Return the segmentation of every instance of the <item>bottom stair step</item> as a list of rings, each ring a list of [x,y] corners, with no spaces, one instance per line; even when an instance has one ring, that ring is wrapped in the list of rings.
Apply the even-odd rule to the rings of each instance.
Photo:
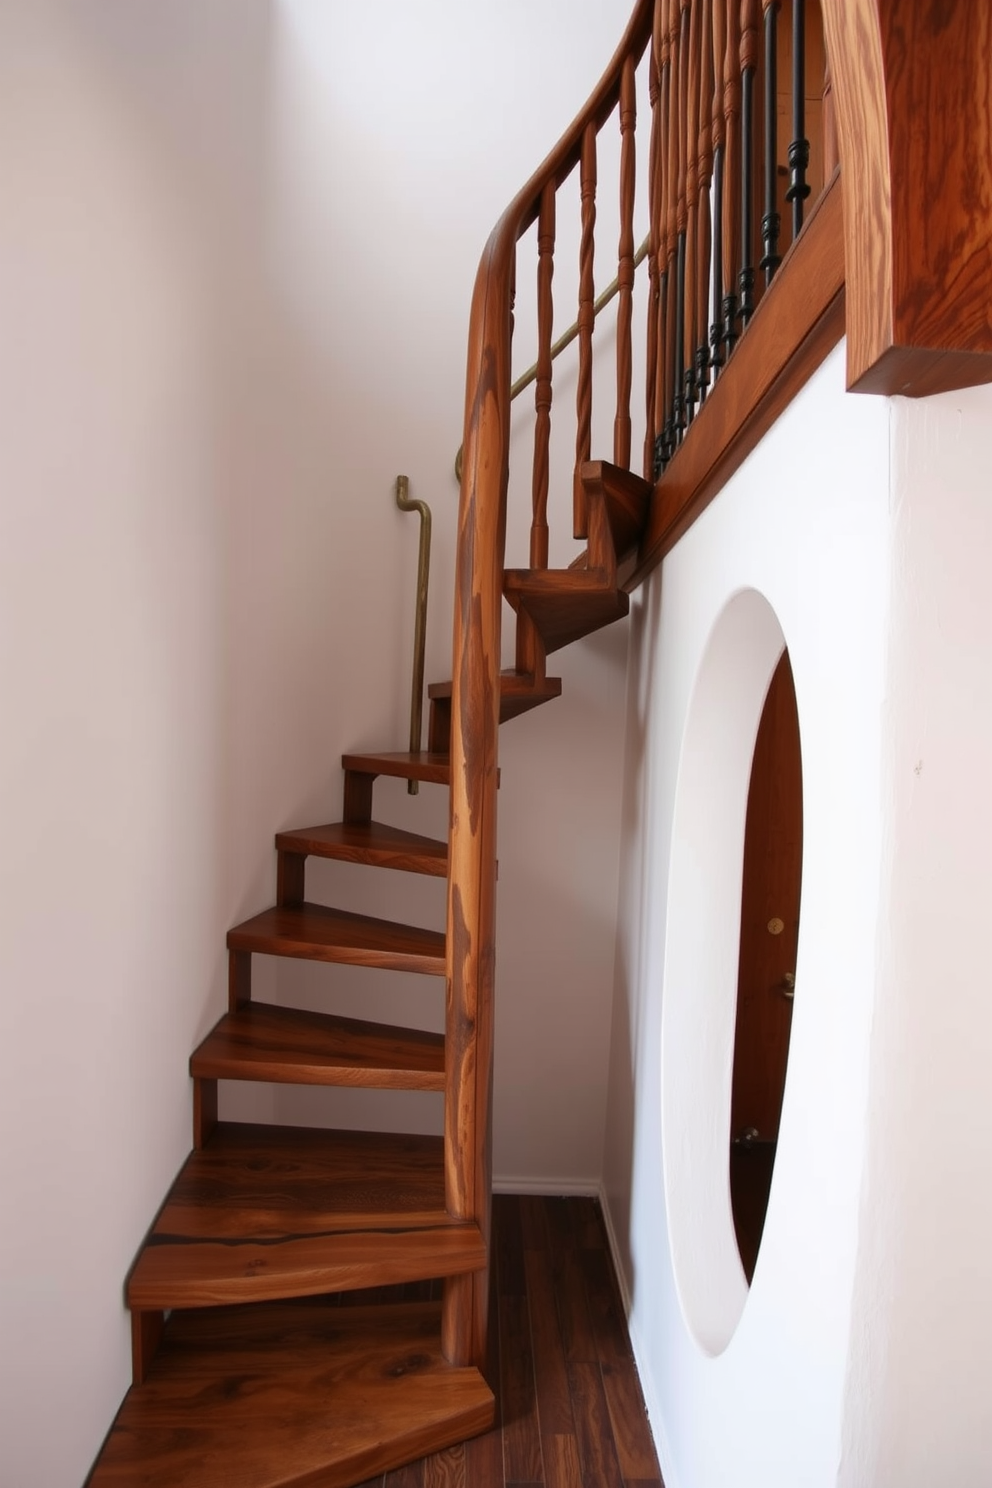
[[[270,1301],[463,1274],[484,1268],[487,1252],[478,1224],[451,1220],[444,1205],[443,1141],[440,1137],[219,1123],[203,1148],[190,1154],[168,1195],[126,1284],[128,1307],[137,1312]]]
[[[404,1303],[386,1307],[341,1307],[322,1302],[267,1304],[172,1314],[145,1383],[129,1390],[87,1484],[87,1488],[292,1488],[344,1488],[488,1429],[494,1420],[494,1398],[478,1370],[447,1365],[440,1351],[440,1309],[436,1303]]]

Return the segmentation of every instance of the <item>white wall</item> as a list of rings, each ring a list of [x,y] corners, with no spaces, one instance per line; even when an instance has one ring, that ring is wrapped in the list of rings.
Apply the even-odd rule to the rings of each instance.
[[[989,968],[992,956],[992,617],[987,564],[992,548],[992,391],[982,387],[913,404],[893,402],[892,606],[889,624],[890,661],[883,726],[885,884],[877,938],[878,980],[870,1056],[869,1104],[859,1261],[841,1484],[917,1488],[938,1481],[974,1488],[987,1484],[992,1453],[988,1353],[992,1316],[992,1200],[988,1171],[992,1144],[992,1005]]]
[[[837,350],[644,589],[635,626],[631,657],[624,849],[604,1185],[631,1301],[631,1328],[668,1488],[825,1488],[837,1473],[856,1249],[881,843],[881,704],[887,617],[888,408],[883,401],[851,398],[843,393],[843,348]],[[793,1029],[776,1167],[763,1243],[742,1316],[734,1287],[714,1274],[712,1297],[703,1296],[686,1258],[686,1248],[726,1258],[734,1252],[727,1168],[740,867],[736,916],[717,912],[707,888],[695,910],[669,876],[683,736],[702,657],[727,601],[748,589],[770,603],[789,648],[798,699],[804,778],[803,894]],[[676,1110],[660,1077],[688,1053],[663,1045],[685,1026],[673,1007],[690,1008],[695,998],[698,1023],[722,1019],[723,1066],[707,1064]],[[681,1151],[683,1175],[711,1162],[722,1169],[704,1175],[714,1202],[668,1214],[665,1197],[687,1198],[666,1167]],[[728,837],[742,844],[747,771],[761,697],[737,743],[745,766]],[[702,946],[694,980],[685,956],[685,917],[694,914],[714,944]],[[730,966],[730,992],[713,973]],[[698,1232],[706,1217],[721,1233]],[[710,1141],[715,1112],[724,1128]]]
[[[988,993],[992,726],[992,640],[986,571],[992,536],[989,477],[992,394],[984,388],[915,403],[846,397],[840,347],[646,588],[632,636],[623,860],[605,1175],[610,1217],[630,1294],[632,1332],[668,1488],[919,1488],[936,1481],[977,1488],[987,1480],[992,1438],[987,1402],[987,1354],[992,1315],[992,1205],[986,1180],[992,1129],[988,1083],[992,1038]],[[795,673],[805,780],[803,890],[793,1030],[778,1154],[764,1235],[750,1294],[727,1260],[734,1250],[726,1172],[738,918],[723,913],[695,962],[686,967],[686,920],[700,934],[714,910],[710,888],[687,902],[685,848],[678,835],[686,763],[679,758],[701,662],[727,601],[751,588],[768,598],[781,624]],[[689,1070],[699,1030],[715,1025],[724,1065]],[[741,836],[742,789],[725,833]]]
[[[623,3],[295,5],[238,0],[37,0],[0,6],[0,688],[0,812],[4,825],[0,999],[3,1051],[0,1478],[21,1488],[70,1488],[83,1478],[130,1376],[123,1278],[189,1141],[188,1053],[224,1006],[226,927],[272,900],[275,829],[337,815],[343,748],[404,746],[417,526],[392,508],[392,481],[401,469],[434,505],[436,537],[428,674],[447,675],[455,488],[447,472],[460,436],[468,304],[478,252],[503,203],[584,98],[627,18]],[[600,1167],[617,859],[625,641],[621,632],[592,642],[564,668],[568,698],[508,731],[504,748],[496,1162],[512,1178],[595,1182]],[[445,801],[385,791],[397,819],[443,831]],[[394,886],[381,913],[439,913],[433,885]],[[227,1109],[328,1118],[263,1090]],[[418,1018],[438,989],[386,993]],[[260,969],[260,991],[288,997],[295,982]],[[341,1005],[366,1005],[367,985],[341,978]],[[567,22],[568,79],[554,84]],[[388,1102],[359,1119],[391,1121]]]

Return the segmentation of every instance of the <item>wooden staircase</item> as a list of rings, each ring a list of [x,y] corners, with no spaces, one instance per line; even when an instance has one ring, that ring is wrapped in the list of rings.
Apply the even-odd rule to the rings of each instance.
[[[458,1279],[472,1277],[486,1287],[489,1193],[468,1219],[451,1203],[449,1171],[458,1160],[459,1133],[481,1120],[488,1140],[488,1112],[446,1110],[445,1138],[219,1122],[219,1079],[446,1092],[453,1016],[449,1005],[446,1035],[254,1002],[250,994],[253,953],[446,976],[448,935],[306,901],[305,870],[309,856],[439,877],[448,874],[449,845],[372,819],[374,780],[381,775],[449,785],[452,684],[432,685],[428,751],[345,755],[343,821],[277,834],[277,903],[228,933],[230,1006],[192,1056],[193,1149],[165,1199],[127,1281],[126,1300],[132,1314],[133,1382],[89,1480],[91,1488],[138,1484],[164,1488],[285,1488],[292,1483],[342,1488],[480,1432],[494,1423],[494,1397],[482,1373],[484,1326],[470,1359],[462,1358],[445,1310],[459,1303]],[[500,676],[499,716],[502,722],[560,694],[561,682],[545,676],[546,654],[626,614],[628,602],[620,582],[646,519],[649,483],[611,466],[591,462],[581,469],[590,513],[588,548],[570,570],[507,570],[504,592],[517,613],[517,668]],[[366,1290],[375,1298],[344,1306],[342,1294]],[[468,1058],[484,1058],[472,1044],[482,1030],[470,1032]]]

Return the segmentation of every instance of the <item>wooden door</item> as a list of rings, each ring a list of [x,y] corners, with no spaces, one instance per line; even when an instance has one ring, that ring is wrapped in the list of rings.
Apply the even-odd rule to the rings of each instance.
[[[764,1219],[779,1127],[790,1038],[798,936],[802,859],[802,772],[797,707],[790,661],[785,651],[770,684],[757,734],[749,789],[744,853],[739,972],[731,1112],[731,1195],[741,1255],[748,1277],[752,1274]]]

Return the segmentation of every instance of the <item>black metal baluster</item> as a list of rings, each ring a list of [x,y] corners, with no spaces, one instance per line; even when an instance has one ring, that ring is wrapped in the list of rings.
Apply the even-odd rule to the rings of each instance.
[[[722,289],[723,235],[723,189],[724,146],[720,142],[714,153],[713,178],[713,232],[712,249],[713,269],[712,292],[712,322],[709,333],[710,347],[710,363],[714,384],[724,363],[723,350]]]
[[[762,220],[763,255],[759,266],[764,271],[766,287],[770,283],[781,260],[778,248],[782,220],[777,209],[777,25],[779,0],[765,0],[764,18],[765,76],[764,98],[765,102],[764,132],[765,136],[764,168],[765,172],[765,211]]]
[[[750,68],[742,73],[742,162],[741,185],[741,269],[739,275],[739,315],[742,327],[746,326],[754,310],[753,295],[755,280],[752,251],[752,201],[753,189],[752,166],[753,132],[753,89],[755,70]]]
[[[666,259],[666,267],[660,281],[660,291],[666,310],[666,323],[664,361],[665,395],[664,422],[656,440],[655,456],[656,480],[670,461],[675,448],[674,421],[674,391],[668,396],[668,387],[675,388],[673,379],[674,343],[671,336],[672,288],[672,274],[671,261]]]
[[[792,68],[793,136],[788,149],[788,162],[790,170],[790,184],[785,198],[792,203],[792,228],[793,240],[797,237],[803,225],[804,200],[810,195],[810,187],[806,180],[806,173],[809,167],[810,147],[805,131],[805,0],[793,0],[793,41]]]
[[[686,372],[684,361],[685,315],[685,277],[686,237],[684,229],[678,234],[677,245],[675,360],[672,452],[681,442],[686,425],[686,409],[683,394]]]

